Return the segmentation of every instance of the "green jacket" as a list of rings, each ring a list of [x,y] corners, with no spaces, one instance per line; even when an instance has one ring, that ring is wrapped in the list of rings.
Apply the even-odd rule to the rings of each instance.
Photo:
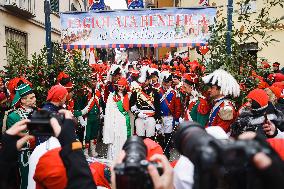
[[[7,118],[6,125],[7,129],[9,129],[11,127],[17,122],[21,120],[21,118],[19,114],[16,112],[14,111],[10,113]]]

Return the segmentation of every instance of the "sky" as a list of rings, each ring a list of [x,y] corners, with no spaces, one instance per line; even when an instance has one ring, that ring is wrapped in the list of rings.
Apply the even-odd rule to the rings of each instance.
[[[127,9],[126,1],[124,0],[105,0],[105,3],[108,7],[109,5],[112,10],[117,9]]]

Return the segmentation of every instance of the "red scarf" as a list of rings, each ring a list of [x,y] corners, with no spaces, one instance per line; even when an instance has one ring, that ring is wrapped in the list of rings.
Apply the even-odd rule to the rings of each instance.
[[[129,99],[128,94],[126,94],[123,99],[123,103],[122,101],[123,105],[123,107],[125,111],[129,111]],[[117,102],[121,100],[121,99],[120,95],[115,95],[113,98],[114,101]]]

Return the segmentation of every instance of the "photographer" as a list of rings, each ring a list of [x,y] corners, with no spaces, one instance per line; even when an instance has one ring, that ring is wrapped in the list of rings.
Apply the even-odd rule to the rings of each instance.
[[[255,89],[250,92],[247,97],[249,101],[247,107],[242,110],[239,116],[236,120],[231,126],[231,136],[236,137],[242,133],[248,131],[253,131],[268,138],[274,138],[278,133],[278,129],[282,131],[283,129],[284,118],[283,113],[276,109],[269,100],[269,98],[265,91],[261,89]]]
[[[53,127],[54,134],[58,139],[63,149],[60,152],[60,156],[63,162],[66,169],[67,177],[67,188],[82,188],[93,189],[97,187],[92,177],[90,169],[82,151],[82,146],[80,142],[76,141],[75,128],[75,124],[72,113],[66,110],[61,110],[58,112],[64,114],[65,119],[62,126],[58,123],[57,119],[53,118],[50,121],[52,129]],[[17,153],[17,148],[19,151],[26,141],[34,137],[21,133],[28,128],[26,124],[30,122],[29,120],[22,120],[24,121],[17,122],[14,126],[7,130],[3,137],[3,146],[0,152],[0,177],[3,181],[7,182],[7,178],[9,171],[12,171],[12,168],[16,167]],[[8,183],[4,183],[5,185],[10,184]],[[18,136],[22,137],[20,140]],[[9,188],[8,186],[3,188]]]
[[[247,189],[256,188],[260,189],[269,188],[283,188],[284,184],[284,166],[283,162],[272,148],[268,144],[264,139],[255,133],[246,133],[240,136],[240,139],[236,141],[219,141],[213,138],[204,131],[198,124],[193,122],[186,127],[181,127],[176,136],[175,139],[178,151],[189,159],[194,165],[194,182],[193,189],[204,189],[225,188],[232,189],[243,188]]]
[[[174,189],[173,182],[173,170],[166,156],[158,154],[154,154],[150,159],[150,161],[157,161],[161,162],[163,170],[163,174],[161,176],[159,173],[156,167],[152,165],[149,165],[147,169],[150,175],[153,182],[154,188],[155,189]],[[116,182],[116,177],[115,173],[114,168],[117,164],[121,164],[126,155],[125,151],[122,151],[111,169],[111,173],[112,173],[111,177],[112,187],[113,189],[117,189]],[[137,187],[139,186],[127,186],[131,188]]]
[[[5,189],[13,188],[17,188],[19,187],[16,180],[15,176],[14,176],[17,171],[18,168],[17,163],[18,157],[18,153],[21,149],[26,143],[28,141],[34,137],[22,132],[27,129],[27,125],[26,124],[30,121],[26,119],[25,119],[16,123],[9,129],[3,134],[2,141],[2,148],[0,148],[0,188],[7,188]]]

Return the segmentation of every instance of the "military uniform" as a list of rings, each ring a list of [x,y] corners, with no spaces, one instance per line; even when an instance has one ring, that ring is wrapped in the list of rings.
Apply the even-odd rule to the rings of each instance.
[[[179,124],[179,119],[181,115],[181,105],[180,100],[177,96],[177,94],[175,90],[171,88],[165,91],[163,87],[160,90],[160,98],[161,108],[162,122],[162,126],[160,129],[161,133],[165,135],[164,139],[161,144],[164,150],[165,154],[168,158],[170,157],[171,137],[174,127]]]
[[[188,105],[185,110],[184,119],[184,121],[194,121],[199,123],[203,126],[205,127],[208,121],[209,117],[210,107],[205,98],[203,97],[198,97],[200,98],[195,97],[190,100]]]
[[[96,156],[95,150],[97,141],[96,140],[97,138],[100,125],[100,116],[102,112],[101,106],[102,100],[101,94],[99,90],[96,89],[94,93],[93,93],[91,89],[88,89],[87,100],[84,104],[88,104],[81,110],[75,110],[75,116],[79,118],[80,123],[85,127],[85,131],[84,138],[85,143],[90,143],[90,152],[91,156]],[[85,117],[87,118],[83,118],[83,116]]]
[[[136,116],[135,124],[136,128],[136,133],[138,136],[149,137],[153,137],[155,134],[155,128],[156,124],[161,123],[160,99],[158,91],[150,86],[149,87],[143,88],[139,88],[132,93],[130,100],[130,104],[131,110]]]
[[[21,189],[26,189],[28,184],[28,180],[29,164],[28,165],[30,155],[32,152],[32,148],[31,150],[32,145],[30,143],[26,143],[28,144],[24,146],[19,153],[18,161],[21,180]],[[29,115],[32,111],[28,111],[22,108],[18,108],[10,113],[7,118],[6,125],[8,130],[12,126],[19,121],[24,120],[22,119],[27,119]]]
[[[214,105],[210,113],[209,117],[209,121],[207,125],[208,127],[213,126],[220,126],[227,134],[230,130],[230,126],[234,121],[237,115],[237,113],[234,106],[232,102],[224,97],[221,98],[214,101]]]

